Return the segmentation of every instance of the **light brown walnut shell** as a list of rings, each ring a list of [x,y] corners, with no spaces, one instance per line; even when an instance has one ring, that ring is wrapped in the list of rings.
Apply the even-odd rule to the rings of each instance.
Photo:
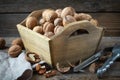
[[[22,48],[18,45],[14,45],[10,47],[8,51],[8,54],[12,57],[16,57],[22,52]]]
[[[55,12],[57,13],[58,17],[61,17],[62,9],[57,9]]]
[[[62,18],[68,15],[74,16],[75,11],[74,8],[70,7],[65,7],[62,11],[61,16]]]
[[[57,26],[58,25],[62,26],[63,25],[62,22],[62,18],[56,18],[54,21],[54,25]]]
[[[68,15],[64,17],[63,20],[63,25],[66,26],[68,24],[76,21],[75,18],[69,15]]]
[[[35,26],[33,29],[33,31],[38,33],[43,34],[43,30],[42,26]]]
[[[54,27],[53,23],[47,22],[43,25],[43,32],[53,32],[54,28]]]
[[[17,38],[13,40],[11,44],[14,45],[18,45],[23,49],[24,49],[24,45],[21,38]]]
[[[48,37],[49,38],[55,35],[54,34],[53,32],[45,32],[44,36]]]
[[[53,10],[48,9],[46,10],[42,13],[42,17],[48,22],[52,22],[56,19],[54,18],[57,18],[57,13]]]
[[[37,27],[38,21],[36,17],[28,17],[26,20],[26,27],[30,29],[33,29],[36,25]]]

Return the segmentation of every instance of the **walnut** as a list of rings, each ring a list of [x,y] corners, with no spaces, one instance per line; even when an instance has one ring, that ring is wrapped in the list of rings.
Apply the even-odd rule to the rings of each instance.
[[[26,27],[30,28],[28,29],[33,29],[38,23],[37,18],[35,17],[28,17],[26,20]]]
[[[19,45],[14,45],[10,47],[8,51],[8,54],[12,57],[16,57],[21,53],[22,49]]]
[[[17,38],[13,40],[11,44],[14,45],[18,45],[23,49],[24,49],[24,45],[21,38]]]
[[[74,8],[70,7],[65,7],[62,11],[61,16],[62,18],[68,15],[74,16],[75,11]]]
[[[54,25],[57,26],[58,25],[62,26],[63,25],[62,22],[62,18],[56,18],[54,21]]]
[[[54,29],[54,33],[57,34],[63,31],[64,27],[62,26],[56,26]]]
[[[79,16],[79,20],[86,20],[90,21],[92,18],[92,16],[88,14],[82,13],[80,13]]]
[[[57,9],[55,12],[57,13],[58,17],[61,17],[62,9]]]
[[[91,19],[90,22],[91,23],[96,26],[98,26],[98,21],[95,19]]]
[[[39,24],[42,25],[46,22],[44,18],[43,18],[39,20]]]
[[[53,10],[48,9],[46,10],[42,13],[42,17],[47,21],[49,22],[53,22],[56,17],[57,19],[57,13]]]
[[[46,22],[43,26],[43,32],[53,32],[54,30],[54,25],[52,23],[48,22]]]
[[[69,15],[68,15],[64,17],[63,20],[63,25],[66,26],[68,24],[76,21],[75,18]]]
[[[53,36],[55,34],[52,32],[45,32],[44,36],[47,36],[49,38]]]
[[[34,31],[38,33],[43,34],[43,31],[42,26],[36,26],[33,28],[33,32]]]
[[[1,38],[0,39],[0,49],[6,48],[5,47],[6,42],[5,39]]]

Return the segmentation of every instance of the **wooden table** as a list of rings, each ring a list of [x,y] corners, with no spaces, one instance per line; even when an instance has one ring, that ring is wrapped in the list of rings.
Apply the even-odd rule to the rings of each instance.
[[[62,74],[58,72],[57,71],[57,75],[53,77],[49,78],[46,79],[43,75],[34,74],[31,80],[97,80],[98,79],[96,75],[88,72],[89,73],[76,73]],[[103,78],[98,80],[120,80],[120,60],[119,60],[113,64],[109,70],[105,73]],[[103,37],[100,44],[98,49],[108,47],[114,46],[116,43],[119,44],[120,44],[120,37]],[[7,43],[6,46],[9,47],[10,47],[12,40],[16,38],[17,37],[4,37]],[[8,48],[3,51],[7,52],[7,50]]]
[[[93,18],[97,19],[100,25],[105,28],[105,33],[103,38],[99,47],[99,49],[102,48],[112,46],[116,43],[120,43],[120,6],[120,0],[100,0],[102,1],[95,0],[89,1],[91,0],[51,0],[34,0],[36,1],[28,0],[4,0],[0,1],[0,37],[4,37],[6,40],[8,48],[11,44],[11,42],[15,37],[19,36],[16,26],[16,24],[20,23],[22,20],[26,18],[29,13],[35,10],[49,8],[57,9],[59,8],[63,8],[67,6],[72,6],[78,12],[82,12],[91,14],[93,17]],[[57,76],[47,79],[48,80],[81,80],[81,78],[87,80],[96,80],[96,79],[95,75],[94,75],[89,74],[90,75],[89,78],[86,78],[86,75],[89,75],[87,74],[83,74],[79,73],[81,74],[64,74],[66,75],[58,74]],[[106,77],[103,79],[99,79],[102,80],[120,80],[120,65],[119,63],[115,63],[112,70],[107,72],[106,73],[107,79]],[[42,76],[34,75],[33,79],[31,80],[47,80]],[[94,76],[95,79],[88,79]],[[112,77],[114,78],[110,78],[108,79],[108,77]],[[8,49],[4,50],[5,51]],[[115,66],[117,67],[114,67]],[[36,78],[38,79],[35,79]]]

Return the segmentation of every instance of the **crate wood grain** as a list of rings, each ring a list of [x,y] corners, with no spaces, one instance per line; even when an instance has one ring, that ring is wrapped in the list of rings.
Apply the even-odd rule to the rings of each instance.
[[[54,66],[55,66],[57,62],[58,62],[63,65],[67,65],[67,61],[74,63],[80,60],[82,61],[89,57],[94,53],[98,46],[100,41],[103,34],[103,28],[101,27],[97,27],[93,25],[88,21],[80,21],[71,23],[66,26],[65,26],[64,30],[50,38],[48,38],[29,29],[25,27],[25,25],[26,19],[21,22],[21,23],[17,25],[18,30],[22,39],[26,49],[30,51],[32,51],[39,54],[41,56],[42,56],[45,61]],[[38,11],[34,11],[27,17],[32,16],[33,16],[37,18],[38,19],[40,18],[42,14],[42,10],[36,10]],[[83,30],[87,32],[88,33],[83,33],[75,36],[71,36],[71,34],[72,34],[78,30]],[[87,45],[88,44],[90,45]],[[85,54],[87,55],[84,55]]]

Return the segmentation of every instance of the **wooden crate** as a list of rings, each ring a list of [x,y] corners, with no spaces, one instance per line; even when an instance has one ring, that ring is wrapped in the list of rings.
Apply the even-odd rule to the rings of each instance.
[[[57,62],[58,62],[63,65],[67,65],[67,62],[75,63],[75,62],[80,60],[82,61],[89,57],[94,53],[98,46],[102,36],[103,32],[103,28],[99,27],[97,27],[93,25],[87,21],[80,21],[71,23],[66,26],[65,27],[63,31],[58,34],[53,36],[54,37],[48,38],[47,37],[37,33],[25,27],[26,18],[25,20],[21,22],[21,23],[17,25],[18,30],[23,41],[25,48],[30,51],[37,53],[47,62],[52,65],[55,66]],[[38,19],[40,18],[43,10],[36,10],[38,11],[34,11],[27,17],[32,16],[33,16],[37,18]],[[75,33],[78,32],[80,33],[77,35],[73,35],[71,34]],[[82,30],[82,34],[81,32]]]

